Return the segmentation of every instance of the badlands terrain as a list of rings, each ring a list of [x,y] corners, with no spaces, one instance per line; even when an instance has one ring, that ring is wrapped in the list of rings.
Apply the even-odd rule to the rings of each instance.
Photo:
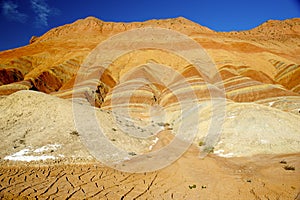
[[[0,52],[0,135],[2,139],[0,147],[0,198],[5,199],[293,199],[300,199],[300,42],[300,19],[270,20],[251,30],[235,32],[216,32],[182,17],[169,19],[129,23],[104,22],[92,16],[51,30],[39,37],[33,36],[27,46]]]

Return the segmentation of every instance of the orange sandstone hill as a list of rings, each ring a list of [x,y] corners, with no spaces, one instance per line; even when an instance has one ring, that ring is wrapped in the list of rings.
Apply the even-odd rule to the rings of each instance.
[[[78,69],[88,54],[102,41],[118,33],[144,27],[160,27],[175,30],[187,35],[200,44],[206,51],[218,68],[226,91],[226,98],[239,102],[260,101],[267,102],[271,97],[288,96],[299,97],[300,89],[300,65],[300,19],[296,18],[282,21],[270,20],[249,31],[216,32],[182,17],[162,20],[151,20],[143,22],[121,23],[105,22],[93,17],[87,17],[76,22],[52,29],[40,37],[32,37],[29,45],[15,49],[0,52],[0,95],[7,95],[20,90],[36,90],[66,98],[71,97],[73,84]],[[137,52],[133,56],[139,58],[135,60],[130,60],[128,54],[119,59],[118,66],[112,66],[108,68],[107,73],[110,77],[97,83],[98,85],[103,84],[105,89],[98,96],[97,105],[109,105],[109,94],[114,87],[122,87],[120,80],[124,74],[121,74],[120,65],[124,65],[129,70],[133,63],[140,65],[145,64],[147,60],[151,59],[155,62],[171,65],[180,59],[170,55],[162,55],[160,51],[154,52]],[[175,69],[189,77],[196,77],[192,69],[183,64]],[[163,89],[152,89],[152,93],[157,93],[163,98]]]

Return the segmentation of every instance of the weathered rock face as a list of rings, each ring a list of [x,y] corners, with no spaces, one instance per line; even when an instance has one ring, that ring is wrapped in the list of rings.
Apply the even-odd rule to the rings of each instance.
[[[0,69],[0,85],[5,85],[11,83],[17,82],[23,80],[23,74],[17,69],[11,68],[7,68],[9,69]]]
[[[291,19],[283,21],[271,20],[249,31],[233,32],[216,32],[183,18],[160,20],[150,20],[145,22],[121,23],[104,22],[93,17],[89,17],[70,24],[55,28],[39,37],[33,37],[30,41],[30,45],[0,53],[0,94],[5,95],[24,89],[32,89],[55,95],[64,98],[74,97],[86,100],[96,106],[111,109],[111,98],[113,93],[118,95],[118,99],[113,103],[120,106],[125,101],[140,110],[156,104],[165,107],[178,103],[178,97],[170,92],[171,87],[188,97],[191,92],[195,93],[199,100],[210,98],[210,91],[205,78],[189,63],[175,55],[165,52],[153,50],[142,50],[125,55],[119,58],[105,70],[100,66],[93,68],[94,72],[89,75],[88,80],[83,81],[78,88],[73,88],[77,72],[87,55],[101,42],[115,34],[142,27],[160,27],[178,31],[189,36],[200,44],[206,51],[216,65],[223,82],[219,84],[224,86],[227,98],[237,102],[249,102],[284,96],[300,96],[300,69],[299,64],[300,44],[300,19]],[[157,84],[160,78],[159,72],[147,69],[148,62],[168,65],[178,74],[169,76],[168,85]],[[181,76],[192,85],[192,90],[179,82]],[[135,88],[136,85],[144,85],[139,88]]]

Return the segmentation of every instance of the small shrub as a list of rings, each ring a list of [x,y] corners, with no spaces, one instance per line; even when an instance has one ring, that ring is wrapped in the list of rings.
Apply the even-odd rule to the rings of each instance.
[[[205,142],[203,141],[199,141],[198,145],[200,146],[204,146],[205,144]]]
[[[196,185],[194,183],[193,185],[189,185],[189,189],[191,189],[196,188]]]
[[[280,161],[281,164],[286,164],[288,163],[284,160]]]
[[[294,168],[296,167],[287,165],[283,167],[285,170],[290,170],[294,171],[296,169]]]
[[[72,131],[70,134],[75,136],[79,136],[79,133],[76,131]]]
[[[19,141],[20,144],[25,144],[25,140],[21,139]]]
[[[128,154],[132,156],[138,155],[134,152],[129,152]]]

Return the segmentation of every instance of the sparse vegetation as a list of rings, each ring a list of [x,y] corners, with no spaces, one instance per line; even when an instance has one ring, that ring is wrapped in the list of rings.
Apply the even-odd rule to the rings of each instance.
[[[75,136],[79,136],[79,133],[76,131],[72,131],[70,134]]]
[[[129,152],[128,154],[132,156],[138,155],[134,152]]]
[[[112,128],[113,131],[117,131],[117,129],[116,128]]]
[[[200,146],[204,146],[205,144],[205,142],[203,141],[199,141],[198,145]]]
[[[214,151],[214,147],[210,146],[206,147],[205,146],[204,151],[208,153],[213,153]]]
[[[280,161],[281,164],[286,164],[288,163],[284,160]]]
[[[196,188],[196,185],[194,183],[193,185],[189,185],[189,189],[191,189]]]
[[[158,126],[165,126],[165,123],[161,122],[157,123]]]
[[[289,170],[294,171],[295,169],[295,167],[293,166],[287,165],[283,167],[285,170]]]
[[[21,139],[19,141],[20,144],[25,144],[25,140]]]

